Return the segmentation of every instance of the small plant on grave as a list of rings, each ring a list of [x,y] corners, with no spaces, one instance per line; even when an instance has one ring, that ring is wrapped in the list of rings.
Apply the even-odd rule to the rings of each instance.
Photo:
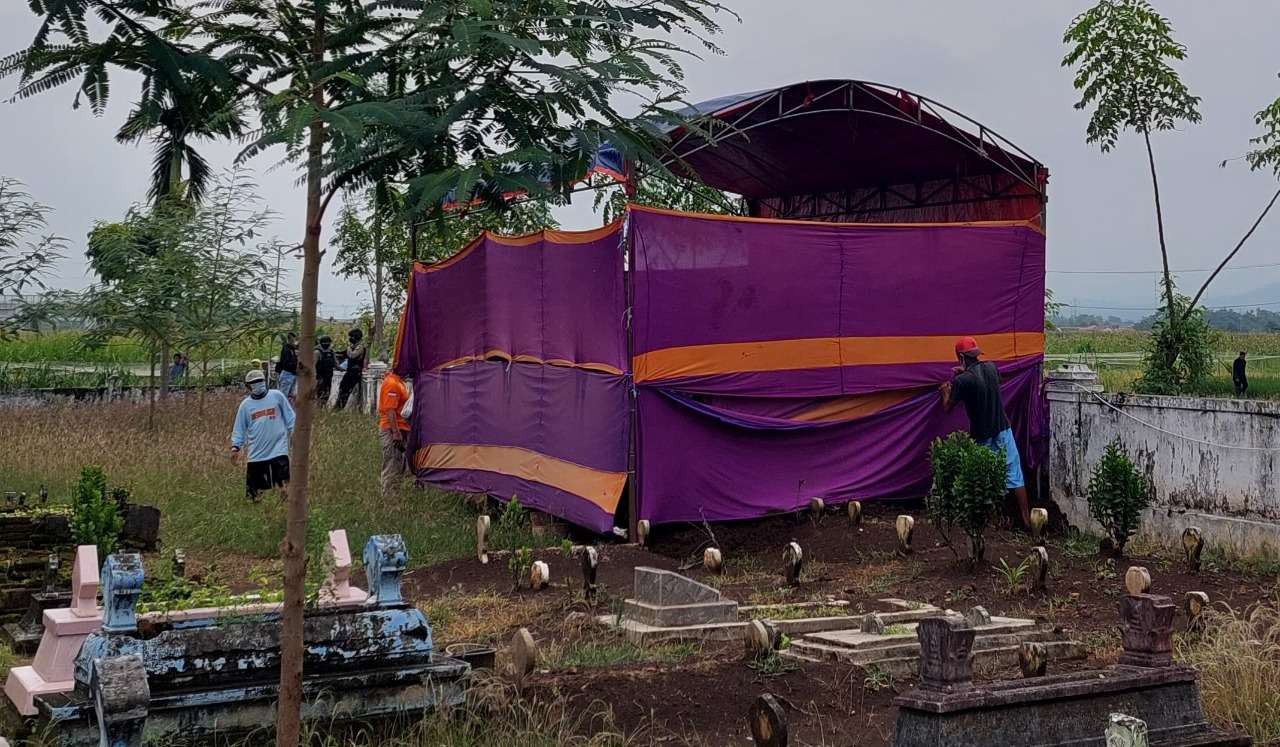
[[[72,513],[70,524],[73,537],[77,544],[96,544],[102,562],[116,549],[123,523],[115,502],[108,491],[105,473],[98,467],[86,467],[81,470],[80,479],[72,499]]]
[[[570,539],[566,538],[561,541],[559,550],[564,558],[571,558],[573,554],[573,543]]]
[[[508,560],[508,570],[512,573],[513,583],[513,589],[517,590],[528,583],[533,560],[532,548],[526,546],[512,552]]]
[[[799,668],[797,663],[781,656],[777,650],[770,649],[754,657],[748,663],[748,667],[752,669],[760,676],[769,677],[779,676]]]
[[[1001,505],[1006,494],[1006,459],[1003,450],[995,451],[975,442],[967,433],[953,433],[948,438],[935,440],[931,448],[931,460],[934,471],[934,483],[926,502],[928,516],[937,527],[946,545],[955,553],[950,534],[953,527],[963,531],[970,540],[970,564],[975,567],[985,556],[985,531],[992,517]]]
[[[874,665],[865,668],[864,685],[864,690],[874,693],[894,686],[894,679],[891,673],[880,668]]]
[[[515,550],[528,540],[530,520],[529,513],[514,494],[506,504],[491,533],[491,544],[494,548],[511,550]]]
[[[1102,458],[1093,472],[1087,492],[1087,499],[1090,515],[1102,526],[1113,543],[1117,555],[1122,555],[1126,544],[1139,527],[1142,512],[1151,504],[1152,492],[1150,483],[1125,452],[1118,439],[1108,445]]]
[[[1016,566],[1009,565],[1005,559],[1001,557],[999,565],[994,570],[1001,589],[1008,596],[1014,596],[1022,586],[1024,580],[1031,569],[1030,560],[1026,558]]]

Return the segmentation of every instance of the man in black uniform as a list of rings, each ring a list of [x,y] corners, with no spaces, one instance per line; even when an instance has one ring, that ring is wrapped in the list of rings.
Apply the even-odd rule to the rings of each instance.
[[[363,336],[363,331],[357,328],[351,330],[348,335],[349,346],[345,352],[345,360],[346,366],[344,374],[339,384],[339,390],[334,409],[340,410],[344,409],[351,393],[360,386],[367,355],[367,349],[362,342]]]
[[[335,352],[332,347],[332,338],[326,334],[319,338],[318,345],[315,351],[316,380],[316,397],[321,406],[327,405],[331,394],[333,373],[337,366],[337,360]]]
[[[974,337],[964,337],[957,341],[955,348],[957,358],[961,365],[955,369],[956,375],[952,380],[941,385],[944,407],[949,411],[958,403],[963,403],[970,422],[970,433],[975,441],[995,451],[1004,450],[1007,464],[1006,486],[1014,493],[1024,526],[1030,527],[1030,507],[1021,466],[1020,455],[1004,408],[1000,391],[1000,376],[994,363],[979,360],[981,352]]]
[[[1248,384],[1246,369],[1247,363],[1246,359],[1247,355],[1247,351],[1240,351],[1239,355],[1233,364],[1233,380],[1236,396],[1244,396],[1247,394]]]

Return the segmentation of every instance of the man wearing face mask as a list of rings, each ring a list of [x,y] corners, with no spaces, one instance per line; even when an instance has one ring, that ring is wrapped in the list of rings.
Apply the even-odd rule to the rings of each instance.
[[[358,327],[350,331],[348,335],[349,346],[344,353],[345,372],[339,383],[339,389],[335,409],[340,410],[344,409],[351,394],[360,386],[367,355],[367,349],[363,343],[363,332]]]
[[[337,366],[336,353],[332,346],[332,338],[328,335],[322,335],[318,341],[318,346],[315,351],[316,389],[317,400],[321,406],[327,405],[331,394],[333,373]]]
[[[240,404],[235,418],[231,440],[231,454],[233,461],[247,446],[246,473],[246,496],[256,502],[263,491],[285,487],[289,480],[289,443],[295,420],[294,412],[286,396],[278,389],[268,389],[265,376],[260,369],[248,371],[244,381],[249,393]]]

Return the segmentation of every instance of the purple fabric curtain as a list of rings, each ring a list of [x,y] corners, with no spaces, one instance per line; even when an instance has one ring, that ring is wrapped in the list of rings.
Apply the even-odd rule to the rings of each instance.
[[[795,424],[779,427],[704,405],[695,405],[658,387],[639,390],[640,516],[654,523],[743,519],[802,509],[814,495],[834,505],[855,498],[861,500],[918,497],[927,493],[933,477],[927,455],[932,440],[968,426],[962,407],[946,414],[937,391],[926,392],[876,414],[847,422]],[[1041,366],[1031,359],[1006,372],[1002,387],[1021,454],[1041,454],[1047,436],[1040,391]]]
[[[636,268],[634,350],[638,395],[639,516],[657,522],[742,519],[798,509],[816,495],[830,502],[921,496],[932,482],[927,450],[935,438],[968,426],[962,407],[946,414],[936,387],[952,375],[954,339],[966,335],[977,335],[1002,372],[1004,400],[1025,463],[1038,465],[1047,436],[1040,382],[1043,352],[1044,235],[1028,225],[1012,223],[906,226],[847,225],[737,220],[637,209],[631,213]],[[871,406],[842,418],[838,405],[876,397]],[[826,408],[829,413],[817,419],[803,416]]]
[[[419,481],[465,492],[483,492],[505,501],[516,495],[524,504],[600,532],[609,532],[625,481],[629,433],[620,227],[582,233],[549,232],[525,238],[482,237],[456,257],[434,266],[415,268],[396,355],[396,371],[413,379],[415,404],[408,447]]]

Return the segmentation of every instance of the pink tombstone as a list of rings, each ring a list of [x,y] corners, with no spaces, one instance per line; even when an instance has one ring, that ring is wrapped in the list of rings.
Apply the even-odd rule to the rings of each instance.
[[[46,610],[44,614],[44,632],[32,665],[10,669],[4,691],[22,716],[37,716],[34,700],[35,695],[69,692],[74,689],[74,662],[85,639],[101,627],[102,610],[95,605],[99,582],[99,567],[96,545],[82,545],[77,548],[72,580],[72,602],[70,608]]]
[[[98,557],[96,546],[86,545],[78,548],[75,558],[72,579],[72,600],[70,609],[76,617],[89,618],[101,618],[101,611],[97,604],[100,582]]]
[[[347,535],[344,529],[334,529],[329,534],[329,541],[334,567],[322,590],[321,601],[336,606],[352,604],[363,604],[368,596],[366,592],[350,585],[350,574],[352,562]]]

